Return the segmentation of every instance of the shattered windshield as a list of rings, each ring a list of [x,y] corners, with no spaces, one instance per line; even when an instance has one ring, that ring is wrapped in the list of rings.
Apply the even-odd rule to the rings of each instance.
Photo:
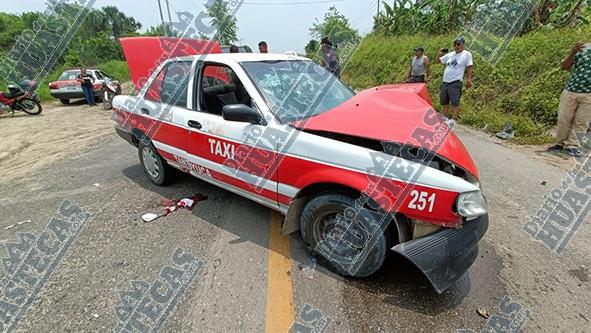
[[[244,62],[242,65],[269,105],[272,110],[283,123],[304,119],[320,114],[336,107],[354,96],[354,92],[329,72],[312,61],[301,61],[292,60],[286,61]]]

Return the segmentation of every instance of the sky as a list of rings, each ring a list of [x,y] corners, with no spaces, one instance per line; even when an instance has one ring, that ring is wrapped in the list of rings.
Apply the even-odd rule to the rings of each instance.
[[[264,40],[269,44],[270,52],[281,53],[288,51],[304,52],[304,47],[311,38],[309,30],[316,18],[322,19],[329,7],[333,5],[350,20],[351,25],[363,35],[369,32],[373,24],[373,17],[376,13],[378,0],[244,0],[242,5],[237,12],[239,45],[249,45],[255,52],[259,41]],[[127,15],[136,18],[143,26],[142,30],[160,23],[157,0],[96,0],[94,7],[98,8],[109,5],[114,5]],[[30,11],[45,11],[45,0],[19,0],[11,1],[10,5],[0,10],[4,12],[19,13]],[[196,14],[204,9],[205,0],[168,0],[171,8],[173,22],[176,16],[175,12],[189,11]],[[167,0],[161,0],[164,7]],[[165,17],[167,13],[163,7]]]

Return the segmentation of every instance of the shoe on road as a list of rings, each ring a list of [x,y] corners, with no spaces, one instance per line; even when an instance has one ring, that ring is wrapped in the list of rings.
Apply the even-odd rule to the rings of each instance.
[[[568,155],[575,157],[580,157],[584,154],[577,148],[568,148],[567,151]]]

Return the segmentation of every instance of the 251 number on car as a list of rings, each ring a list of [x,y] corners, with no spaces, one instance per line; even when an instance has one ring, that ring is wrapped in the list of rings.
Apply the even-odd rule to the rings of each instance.
[[[410,192],[411,200],[408,206],[409,208],[421,211],[425,211],[426,207],[428,212],[432,212],[434,205],[436,197],[436,193],[429,194],[428,192],[414,190]]]

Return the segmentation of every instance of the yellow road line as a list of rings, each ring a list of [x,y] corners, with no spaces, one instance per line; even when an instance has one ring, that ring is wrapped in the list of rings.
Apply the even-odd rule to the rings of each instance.
[[[276,212],[272,211],[271,215],[269,239],[268,276],[266,314],[265,332],[270,333],[279,333],[288,332],[289,327],[294,321],[294,312],[292,286],[291,271],[290,242],[289,236],[282,236],[282,224],[283,216]]]

